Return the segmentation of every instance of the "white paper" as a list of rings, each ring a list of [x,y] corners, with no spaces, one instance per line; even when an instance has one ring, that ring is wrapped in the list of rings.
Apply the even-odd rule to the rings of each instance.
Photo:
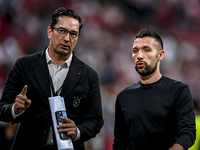
[[[64,139],[66,140],[61,139],[57,128],[56,129],[57,125],[57,122],[55,114],[56,110],[57,111],[65,110],[66,111],[64,99],[63,98],[59,96],[54,96],[56,97],[49,97],[49,101],[51,112],[52,119],[53,121],[53,125],[55,133],[56,140],[57,142],[58,150],[74,150],[73,146],[72,141],[71,139]]]

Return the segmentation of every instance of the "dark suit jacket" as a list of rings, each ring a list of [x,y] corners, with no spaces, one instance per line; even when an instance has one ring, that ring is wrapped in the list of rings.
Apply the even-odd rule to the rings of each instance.
[[[51,97],[50,86],[49,73],[46,61],[45,50],[40,52],[27,56],[18,59],[13,67],[10,72],[6,82],[4,88],[0,102],[0,120],[6,122],[19,123],[18,129],[13,145],[12,150],[43,150],[46,143],[47,138],[49,129],[52,124],[50,109],[48,99],[48,97]],[[73,142],[75,150],[85,150],[83,142],[91,138],[96,136],[100,131],[103,125],[102,109],[99,82],[97,73],[91,68],[87,65],[81,61],[74,55],[71,63],[68,74],[64,82],[60,96],[64,97],[67,112],[70,119],[73,120],[79,129],[81,134],[80,140]],[[26,97],[32,101],[31,106],[20,116],[15,119],[12,118],[11,112],[11,108],[15,100],[17,94],[19,94],[24,86],[24,85],[28,85],[27,93]],[[77,99],[81,101],[78,106],[74,105]]]

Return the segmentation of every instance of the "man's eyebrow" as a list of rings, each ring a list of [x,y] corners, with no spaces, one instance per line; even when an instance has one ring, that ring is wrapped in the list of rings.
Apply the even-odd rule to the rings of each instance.
[[[132,49],[139,49],[137,47],[133,47]]]
[[[147,48],[152,48],[148,46],[144,46],[140,48],[144,49]],[[136,46],[131,49],[140,49]]]
[[[68,30],[63,27],[58,27],[58,29],[63,29]]]
[[[74,30],[70,31],[67,29],[63,27],[58,27],[58,29],[61,29],[66,30],[70,32],[79,32]]]
[[[150,48],[150,46],[143,46],[143,48]]]

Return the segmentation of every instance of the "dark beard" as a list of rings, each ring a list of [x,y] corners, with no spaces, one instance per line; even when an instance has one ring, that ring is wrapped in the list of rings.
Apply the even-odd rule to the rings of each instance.
[[[153,66],[146,65],[148,64],[145,62],[144,62],[146,67],[145,67],[144,71],[140,71],[135,64],[135,67],[136,71],[142,76],[147,76],[151,74],[155,71],[157,67],[157,63],[156,62],[155,66],[151,67]]]

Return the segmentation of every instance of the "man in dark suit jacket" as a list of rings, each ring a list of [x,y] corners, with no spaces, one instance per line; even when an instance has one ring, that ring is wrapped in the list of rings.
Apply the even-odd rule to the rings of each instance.
[[[51,126],[53,126],[48,98],[54,96],[56,92],[64,99],[66,107],[68,118],[62,118],[66,123],[60,126],[57,126],[59,132],[65,132],[71,136],[75,150],[85,150],[84,142],[96,136],[100,131],[103,125],[102,109],[99,82],[97,73],[91,68],[76,57],[73,51],[78,39],[82,25],[82,21],[80,16],[72,10],[67,8],[58,8],[52,16],[52,21],[47,31],[50,42],[48,47],[44,50],[40,52],[27,56],[18,59],[10,72],[6,82],[4,88],[0,102],[0,120],[6,122],[19,123],[18,130],[14,142],[12,146],[12,150],[32,150],[57,149],[55,141],[49,145],[48,140]]]

